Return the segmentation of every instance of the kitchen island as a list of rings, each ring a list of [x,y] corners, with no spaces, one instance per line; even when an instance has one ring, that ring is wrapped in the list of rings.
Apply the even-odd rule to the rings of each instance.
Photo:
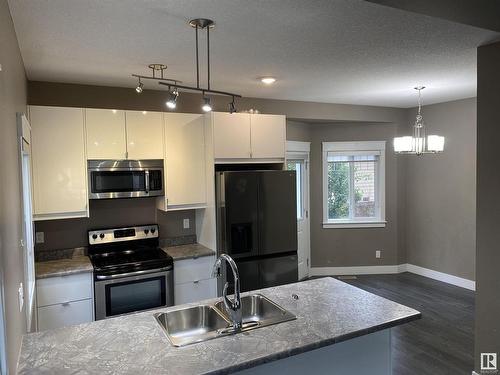
[[[262,294],[297,316],[295,320],[182,347],[173,347],[153,317],[154,312],[173,310],[201,304],[196,303],[134,314],[66,328],[31,334],[24,336],[18,365],[19,374],[169,374],[225,374],[241,372],[245,374],[284,373],[290,375],[308,370],[312,373],[344,374],[349,373],[377,375],[390,375],[390,328],[420,318],[420,313],[415,310],[369,293],[333,278],[323,278],[250,292]]]

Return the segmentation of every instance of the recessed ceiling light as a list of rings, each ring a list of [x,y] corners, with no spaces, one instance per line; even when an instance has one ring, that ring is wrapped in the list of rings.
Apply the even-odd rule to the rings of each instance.
[[[276,78],[272,77],[263,77],[259,80],[261,80],[261,82],[267,85],[268,85],[272,84],[276,82]]]

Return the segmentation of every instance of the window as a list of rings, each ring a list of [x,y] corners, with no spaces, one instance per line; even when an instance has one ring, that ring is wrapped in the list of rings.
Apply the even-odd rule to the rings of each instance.
[[[323,227],[328,228],[342,227],[346,228],[361,227],[385,227],[385,141],[379,142],[367,142],[323,142]]]

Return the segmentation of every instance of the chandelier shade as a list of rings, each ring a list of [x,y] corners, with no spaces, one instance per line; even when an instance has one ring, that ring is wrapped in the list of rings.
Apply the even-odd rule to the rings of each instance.
[[[422,114],[422,110],[421,91],[426,87],[422,86],[414,87],[418,92],[418,110],[413,127],[413,136],[403,136],[394,138],[393,143],[395,153],[402,154],[419,155],[433,153],[439,153],[444,151],[445,138],[443,136],[435,135],[430,135],[426,136],[426,132]]]

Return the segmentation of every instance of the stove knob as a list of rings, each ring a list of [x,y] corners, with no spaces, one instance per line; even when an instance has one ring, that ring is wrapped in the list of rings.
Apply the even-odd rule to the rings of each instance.
[[[93,234],[92,237],[95,241],[96,240],[98,236],[96,235],[98,234]]]
[[[156,230],[155,228],[151,228],[151,233],[154,234]]]
[[[104,233],[102,233],[98,236],[102,239],[105,237]]]
[[[145,229],[144,232],[147,236],[149,232],[149,230],[147,229]]]

